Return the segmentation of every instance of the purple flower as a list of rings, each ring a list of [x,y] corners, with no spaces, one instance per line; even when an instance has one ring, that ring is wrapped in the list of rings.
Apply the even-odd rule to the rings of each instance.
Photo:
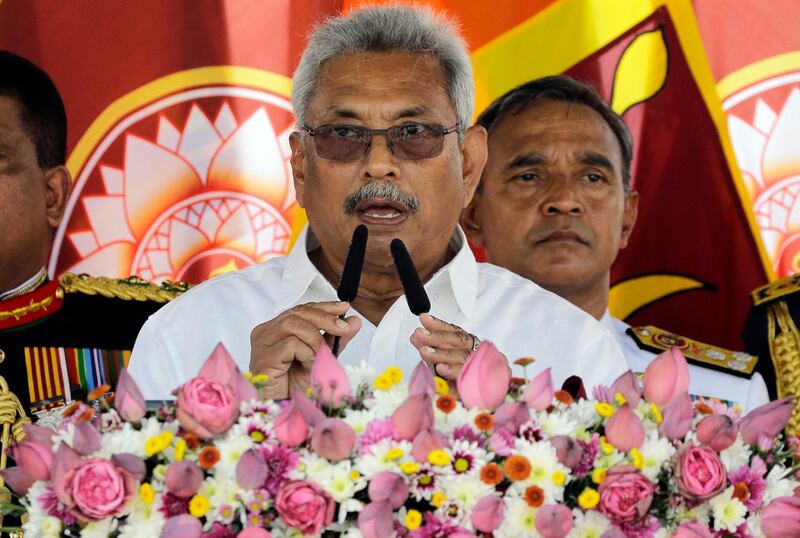
[[[279,445],[267,445],[261,447],[261,453],[265,460],[268,470],[267,478],[263,488],[269,493],[270,497],[274,497],[279,489],[289,478],[289,473],[297,466],[299,459],[299,454],[289,448]]]
[[[394,426],[390,420],[380,420],[376,419],[368,422],[364,433],[359,438],[359,453],[362,455],[372,455],[370,447],[384,439],[398,439]]]
[[[541,441],[543,438],[542,432],[538,424],[534,420],[530,420],[524,424],[520,428],[518,436],[531,442]]]
[[[642,518],[626,524],[624,523],[619,526],[627,538],[653,538],[655,534],[661,527],[661,526],[656,516],[648,515]]]
[[[592,470],[594,466],[594,462],[600,447],[599,434],[594,434],[589,441],[576,440],[583,450],[580,462],[574,471],[577,478],[580,478],[584,476]]]
[[[456,428],[452,434],[453,441],[465,441],[469,443],[475,443],[482,447],[483,437],[469,425],[465,424]]]
[[[488,443],[491,450],[501,457],[509,456],[512,454],[515,443],[514,435],[506,429],[498,426],[490,437]]]
[[[441,520],[429,512],[425,514],[425,522],[421,527],[407,534],[407,538],[445,538],[457,532],[469,532],[447,520]]]
[[[755,456],[752,460],[750,466],[744,465],[729,475],[728,479],[730,484],[734,486],[739,483],[744,483],[747,487],[750,495],[744,503],[748,509],[752,511],[761,508],[766,487],[766,481],[764,477],[767,473],[767,468],[765,463],[760,456]]]
[[[66,525],[73,525],[77,523],[77,519],[70,513],[65,505],[59,501],[58,497],[55,494],[52,485],[47,485],[43,493],[36,499],[47,512],[51,516],[58,518]]]
[[[214,522],[210,530],[205,532],[203,535],[204,538],[235,538],[237,534],[233,532],[229,526],[222,524],[218,522]]]
[[[603,385],[596,385],[592,391],[592,398],[598,402],[610,403],[614,402],[613,394],[611,392],[610,388]]]
[[[182,498],[167,492],[162,496],[162,506],[160,510],[164,515],[167,518],[188,513],[189,498]]]

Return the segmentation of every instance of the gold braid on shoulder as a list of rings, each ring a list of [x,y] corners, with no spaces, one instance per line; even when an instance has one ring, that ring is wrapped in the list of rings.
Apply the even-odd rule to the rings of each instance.
[[[123,279],[90,276],[83,274],[64,273],[58,280],[66,293],[81,293],[91,295],[100,295],[105,297],[133,301],[152,301],[160,303],[166,303],[188,290],[191,286],[187,283],[166,281],[160,285],[153,284],[141,278],[133,276]]]

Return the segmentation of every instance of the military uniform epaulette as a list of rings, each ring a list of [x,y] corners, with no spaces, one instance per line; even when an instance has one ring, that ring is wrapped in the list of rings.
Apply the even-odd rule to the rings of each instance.
[[[628,332],[642,349],[658,352],[664,351],[676,346],[690,363],[747,378],[751,377],[758,361],[758,357],[742,352],[737,352],[703,343],[651,326],[631,327]]]
[[[765,285],[755,289],[751,293],[752,305],[757,306],[765,304],[798,292],[800,292],[800,273],[788,277]]]
[[[85,274],[78,275],[71,273],[65,273],[60,277],[59,282],[65,293],[81,293],[91,295],[101,295],[108,298],[114,298],[123,300],[144,301],[154,301],[158,303],[164,303],[168,302],[189,289],[190,285],[183,282],[166,281],[160,285],[154,284],[138,277],[133,276],[123,279],[90,276]]]

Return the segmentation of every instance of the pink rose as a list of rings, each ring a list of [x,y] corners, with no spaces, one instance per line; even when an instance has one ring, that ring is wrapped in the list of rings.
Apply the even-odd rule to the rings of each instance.
[[[654,491],[654,485],[634,467],[625,465],[619,465],[611,468],[608,472],[605,480],[601,483],[599,488],[600,500],[599,509],[616,524],[630,522],[640,518],[646,514],[651,504]]]
[[[235,421],[238,415],[239,400],[229,388],[214,380],[197,376],[180,387],[176,407],[176,415],[182,427],[203,439],[207,439],[227,431]]]
[[[680,493],[687,498],[694,500],[704,500],[709,499],[723,490],[727,482],[726,470],[716,453],[711,448],[704,446],[694,446],[680,452],[677,458],[676,476]]]
[[[306,535],[318,535],[324,527],[333,521],[335,504],[330,495],[315,484],[300,480],[286,482],[279,490],[275,499],[275,506],[279,515],[286,525],[298,530]]]
[[[74,507],[71,511],[78,519],[98,520],[117,515],[122,511],[126,504],[134,495],[136,491],[136,481],[129,472],[115,465],[111,461],[101,458],[93,458],[82,462],[68,473],[65,477],[66,488],[74,503]]]

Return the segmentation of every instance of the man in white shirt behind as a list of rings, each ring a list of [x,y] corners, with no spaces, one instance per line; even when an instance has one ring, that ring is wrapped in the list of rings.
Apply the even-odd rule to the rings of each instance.
[[[588,386],[610,382],[628,368],[610,333],[583,311],[527,280],[493,265],[477,264],[457,223],[461,210],[470,202],[486,160],[486,129],[470,125],[474,106],[474,90],[469,57],[463,41],[448,21],[426,10],[406,7],[375,7],[352,12],[348,17],[329,20],[313,33],[294,76],[292,100],[299,130],[290,136],[292,168],[298,203],[307,211],[309,224],[289,255],[205,282],[152,316],[142,329],[131,357],[130,371],[148,399],[170,399],[170,391],[193,376],[218,342],[224,343],[241,369],[269,375],[268,396],[282,399],[307,388],[309,369],[319,345],[341,336],[340,362],[355,365],[365,360],[379,371],[396,364],[408,375],[422,358],[441,376],[452,381],[479,340],[490,340],[511,360],[523,356],[535,357],[534,372],[550,366],[557,385],[571,375],[580,375]],[[388,245],[399,237],[407,247],[432,304],[430,315],[413,316],[406,302]],[[352,235],[359,223],[368,226],[369,240],[357,298],[348,304],[337,302],[336,291]]]
[[[631,136],[624,122],[602,99],[594,89],[566,76],[556,76],[527,82],[501,96],[478,117],[477,124],[487,129],[489,154],[480,185],[461,222],[470,240],[485,249],[488,261],[509,269],[568,300],[596,318],[614,334],[632,371],[641,373],[654,357],[654,353],[640,348],[627,331],[630,327],[623,321],[612,317],[608,310],[610,269],[620,249],[626,246],[637,217],[638,194],[630,188],[630,169],[633,149]],[[689,361],[690,391],[694,396],[715,397],[751,409],[769,401],[766,386],[761,375],[739,376],[695,364]]]

